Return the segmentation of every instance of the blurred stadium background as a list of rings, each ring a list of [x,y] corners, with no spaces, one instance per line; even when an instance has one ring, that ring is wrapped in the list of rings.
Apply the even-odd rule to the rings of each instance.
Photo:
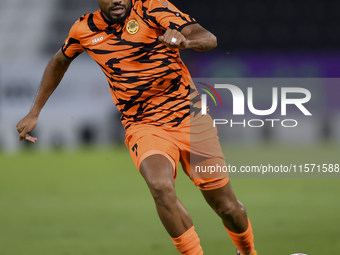
[[[158,219],[150,195],[129,157],[128,150],[123,146],[124,133],[105,78],[97,64],[85,53],[74,61],[64,79],[43,110],[34,135],[38,136],[38,142],[35,146],[17,140],[16,124],[28,111],[32,103],[45,67],[49,60],[60,48],[71,26],[79,16],[97,9],[97,0],[1,0],[0,5],[0,140],[0,254],[172,254],[176,253]],[[225,151],[227,156],[235,164],[250,165],[263,162],[275,164],[308,163],[340,163],[340,87],[337,83],[340,64],[340,2],[333,0],[292,1],[245,0],[235,1],[188,1],[172,0],[178,8],[196,18],[198,22],[218,37],[218,47],[207,54],[189,50],[181,52],[182,57],[194,78],[318,78],[333,79],[331,84],[322,83],[318,87],[313,117],[296,128],[294,135],[281,129],[268,134],[268,130],[252,132],[248,129],[222,130],[222,141],[228,141]],[[312,255],[323,254],[337,254],[340,248],[340,205],[337,201],[340,190],[339,179],[311,179],[307,178],[273,179],[234,179],[233,183],[239,199],[245,204],[253,222],[258,250],[263,254],[287,254],[302,252]],[[177,183],[179,196],[192,214],[207,254],[234,254],[234,249],[219,221],[208,208],[197,190],[180,174]]]
[[[340,4],[336,1],[240,1],[236,3],[231,1],[221,1],[217,3],[202,1],[189,2],[175,0],[174,4],[197,19],[200,23],[218,37],[218,47],[206,54],[190,50],[182,52],[182,56],[193,76],[206,78],[221,77],[255,77],[337,78],[340,64],[340,22],[339,18]],[[0,132],[7,134],[0,138],[0,148],[7,151],[14,151],[25,145],[17,143],[15,125],[20,118],[26,114],[31,105],[44,69],[49,60],[60,48],[71,26],[79,16],[97,9],[97,1],[91,0],[82,1],[70,0],[40,1],[2,0],[1,5],[1,23],[0,30],[3,35],[0,46]],[[111,101],[106,80],[97,64],[86,54],[82,54],[71,66],[62,83],[43,110],[40,121],[35,133],[39,135],[39,147],[60,146],[71,147],[83,143],[110,144],[114,142],[122,142],[124,133],[118,120],[119,115]],[[318,96],[323,100],[320,104],[325,106],[324,111],[312,119],[310,125],[319,127],[321,122],[327,124],[323,127],[314,128],[309,139],[318,140],[325,137],[340,142],[340,121],[339,112],[340,104],[337,96],[340,92],[340,86],[333,85],[325,86],[312,97]],[[246,137],[241,132],[232,135],[237,140]],[[305,138],[294,140],[298,143]]]

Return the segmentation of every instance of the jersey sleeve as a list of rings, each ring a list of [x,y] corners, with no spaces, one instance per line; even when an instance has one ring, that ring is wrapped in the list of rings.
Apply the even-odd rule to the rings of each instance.
[[[187,14],[184,13],[179,10],[171,3],[167,0],[150,0],[149,3],[149,15],[154,17],[159,26],[161,26],[164,30],[171,29],[176,29],[180,32],[184,27],[188,25],[197,23],[196,20]]]
[[[68,58],[73,59],[75,58],[84,51],[84,48],[81,46],[79,38],[78,39],[79,20],[77,20],[70,29],[69,34],[67,38],[64,42],[62,47],[62,51],[64,55]]]

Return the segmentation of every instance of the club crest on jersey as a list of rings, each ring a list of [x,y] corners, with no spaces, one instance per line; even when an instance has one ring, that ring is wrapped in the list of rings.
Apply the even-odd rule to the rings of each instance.
[[[137,33],[139,29],[139,25],[137,21],[138,20],[133,19],[131,20],[127,23],[126,28],[129,34],[133,34],[132,35]]]

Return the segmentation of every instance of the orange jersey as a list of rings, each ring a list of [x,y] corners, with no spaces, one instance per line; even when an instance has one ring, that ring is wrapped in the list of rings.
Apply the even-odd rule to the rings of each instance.
[[[63,44],[62,51],[67,58],[74,58],[86,50],[99,65],[105,74],[109,83],[113,100],[122,115],[121,119],[125,129],[136,124],[148,124],[171,127],[177,126],[190,115],[190,85],[191,77],[186,67],[180,58],[179,50],[170,48],[158,41],[158,37],[164,34],[167,29],[176,29],[180,31],[186,26],[197,22],[188,15],[181,12],[167,0],[132,0],[131,11],[124,24],[112,23],[103,18],[101,10],[82,16],[72,27],[68,37]]]

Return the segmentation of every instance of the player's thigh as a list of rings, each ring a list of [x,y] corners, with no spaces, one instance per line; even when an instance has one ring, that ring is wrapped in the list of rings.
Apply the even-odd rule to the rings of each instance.
[[[137,168],[144,178],[153,194],[157,192],[159,193],[167,189],[173,189],[174,183],[174,179],[176,178],[177,166],[179,159],[179,151],[176,145],[171,140],[171,136],[169,136],[167,132],[160,128],[146,126],[142,131],[149,131],[146,133],[135,133],[130,137],[128,145],[130,149],[131,156]]]
[[[163,155],[159,154],[154,154],[149,156],[142,161],[140,165],[140,172],[145,180],[154,198],[164,200],[165,197],[170,197],[175,194],[174,177],[173,173],[174,173],[173,165],[168,158]]]
[[[200,117],[190,123],[189,135],[185,135],[187,139],[182,139],[178,141],[178,145],[181,149],[181,155],[180,162],[185,173],[189,176],[196,186],[197,186],[202,190],[212,190],[220,188],[226,185],[229,180],[228,172],[223,153],[219,140],[216,127],[213,126],[213,122],[211,117],[207,115]],[[180,133],[177,137],[181,137]],[[186,134],[186,132],[182,132],[181,133]]]
[[[126,143],[130,151],[131,158],[132,158],[135,164],[136,168],[140,171],[140,167],[142,162],[149,157],[153,155],[159,154],[163,156],[168,159],[171,163],[173,167],[173,178],[176,178],[177,167],[179,160],[179,150],[177,146],[172,142],[172,137],[168,135],[168,133],[160,128],[155,127],[145,126],[142,130],[135,132],[127,137]]]

